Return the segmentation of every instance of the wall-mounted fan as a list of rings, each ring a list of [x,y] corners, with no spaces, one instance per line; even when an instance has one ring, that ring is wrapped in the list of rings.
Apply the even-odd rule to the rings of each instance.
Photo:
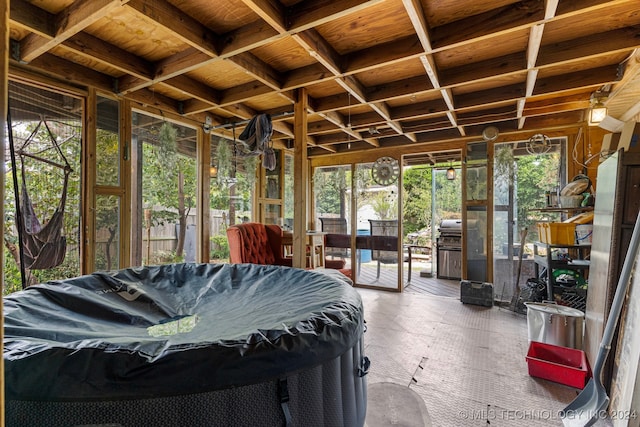
[[[385,186],[392,184],[397,180],[400,170],[398,161],[396,159],[389,157],[379,157],[374,163],[371,170],[373,179],[377,184]]]

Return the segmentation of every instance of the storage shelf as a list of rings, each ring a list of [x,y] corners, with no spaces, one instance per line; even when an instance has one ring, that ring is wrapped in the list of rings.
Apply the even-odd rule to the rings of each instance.
[[[578,271],[583,271],[587,274],[590,267],[590,261],[586,258],[590,253],[591,245],[567,245],[551,244],[540,242],[534,242],[534,254],[535,272],[536,278],[541,278],[542,274],[541,268],[546,270],[547,296],[549,299],[553,299],[554,291],[558,286],[555,281],[553,271],[562,269]],[[565,260],[556,260],[552,259],[553,253],[553,249],[566,249],[571,250],[578,255],[577,259],[571,261]],[[542,249],[546,250],[544,256],[538,252]]]

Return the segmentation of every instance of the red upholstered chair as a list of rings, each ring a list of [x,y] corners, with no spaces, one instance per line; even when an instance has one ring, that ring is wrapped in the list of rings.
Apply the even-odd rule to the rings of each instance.
[[[292,266],[292,259],[283,257],[282,244],[282,229],[277,225],[267,225],[259,223],[244,223],[231,226],[227,228],[227,234],[229,245],[231,263],[249,263],[271,265],[275,265]]]
[[[227,228],[227,234],[229,245],[231,263],[251,263],[258,264],[292,266],[292,259],[283,256],[282,241],[282,229],[277,225],[268,225],[260,223],[244,223],[234,225]],[[339,270],[350,278],[351,271],[345,268],[345,261],[342,259],[325,259],[325,267]]]

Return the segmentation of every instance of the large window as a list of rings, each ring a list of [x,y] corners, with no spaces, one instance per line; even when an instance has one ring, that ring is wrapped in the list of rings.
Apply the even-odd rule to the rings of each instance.
[[[18,82],[9,81],[9,96],[12,144],[7,143],[5,191],[4,248],[5,294],[22,288],[20,268],[20,241],[22,243],[26,285],[78,276],[80,272],[81,217],[80,212],[81,179],[82,121],[83,103],[81,99],[73,96]],[[36,242],[43,232],[52,237],[51,244],[43,246]],[[20,234],[16,219],[22,217],[22,230]],[[17,215],[16,200],[21,214]]]
[[[133,181],[142,184],[134,187],[138,192],[133,211],[137,218],[138,229],[132,231],[141,235],[138,251],[140,258],[135,264],[152,265],[176,262],[194,262],[196,255],[196,206],[197,196],[196,133],[194,129],[159,118],[140,113],[133,113],[133,138],[138,159],[134,165]]]

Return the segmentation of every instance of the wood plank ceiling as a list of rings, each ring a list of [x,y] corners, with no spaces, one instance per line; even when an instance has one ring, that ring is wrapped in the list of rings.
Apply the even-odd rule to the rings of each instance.
[[[143,105],[183,116],[187,122],[200,125],[210,120],[214,133],[229,135],[229,124],[245,121],[258,113],[270,113],[274,121],[274,141],[291,147],[293,135],[293,107],[296,88],[306,87],[309,95],[309,156],[319,156],[365,149],[452,140],[463,137],[479,137],[486,126],[495,125],[503,132],[551,128],[584,122],[592,93],[598,90],[613,91],[640,43],[640,10],[637,0],[301,0],[10,0],[11,67],[26,68],[79,85],[86,85],[123,96]],[[639,98],[626,96],[630,108]],[[629,110],[623,106],[620,116]]]

